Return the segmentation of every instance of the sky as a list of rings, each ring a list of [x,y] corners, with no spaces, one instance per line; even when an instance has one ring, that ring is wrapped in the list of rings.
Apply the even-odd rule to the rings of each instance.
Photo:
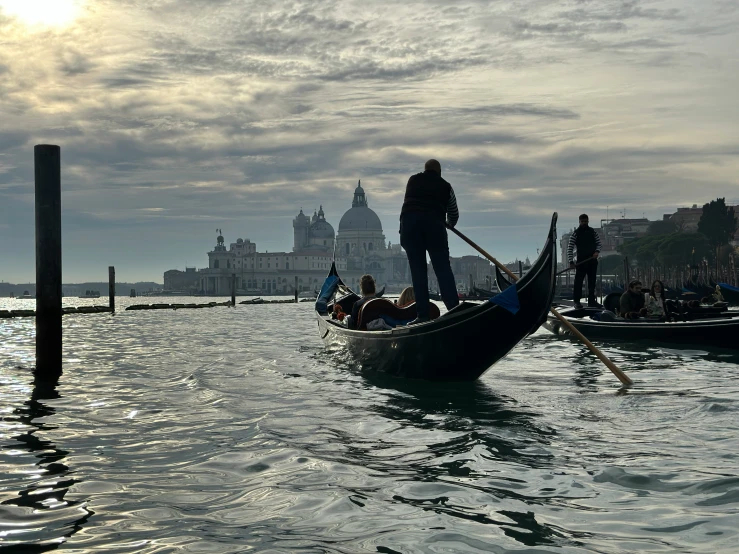
[[[284,251],[293,248],[292,220],[301,208],[310,215],[320,204],[336,229],[359,178],[390,242],[398,242],[398,217],[408,177],[434,156],[455,190],[461,213],[458,229],[502,261],[535,256],[544,241],[552,212],[558,212],[560,234],[575,226],[579,213],[588,212],[592,224],[607,216],[661,219],[663,213],[720,197],[739,202],[739,114],[735,99],[739,84],[739,4],[734,0],[461,0],[457,1],[95,0],[0,0],[0,281],[32,282],[35,278],[33,145],[58,144],[62,154],[63,281],[105,281],[108,265],[115,265],[118,281],[162,280],[165,269],[205,266],[219,227],[228,243],[242,237],[256,242],[259,251]],[[474,253],[460,238],[449,237],[452,256]]]

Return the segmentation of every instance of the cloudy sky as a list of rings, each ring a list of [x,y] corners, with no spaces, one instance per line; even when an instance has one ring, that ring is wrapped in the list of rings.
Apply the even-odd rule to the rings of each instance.
[[[460,229],[504,261],[537,254],[553,210],[560,213],[560,233],[575,224],[577,214],[586,210],[594,222],[609,215],[656,219],[675,208],[723,196],[739,202],[739,109],[739,4],[734,0],[432,0],[420,1],[348,0],[292,1],[265,0],[0,0],[0,280],[16,282],[34,280],[33,144],[52,143],[62,147],[64,282],[107,279],[107,265],[116,265],[119,280],[157,280],[168,268],[205,267],[219,227],[229,242],[241,237],[255,241],[260,251],[292,248],[292,219],[301,207],[307,212],[323,204],[328,219],[336,228],[359,178],[382,222],[387,240],[398,242],[397,221],[406,181],[430,157],[437,157],[457,194],[461,212]],[[449,239],[453,256],[472,252],[457,237]]]

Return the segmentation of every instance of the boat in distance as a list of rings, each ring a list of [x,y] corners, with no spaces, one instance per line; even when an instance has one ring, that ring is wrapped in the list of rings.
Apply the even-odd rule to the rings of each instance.
[[[552,218],[546,243],[532,268],[516,285],[519,307],[516,314],[492,302],[463,302],[437,319],[411,326],[399,326],[389,330],[371,331],[353,330],[330,317],[331,303],[327,314],[316,313],[320,335],[327,347],[343,350],[364,369],[385,372],[398,377],[425,379],[439,381],[474,381],[513,349],[521,340],[534,331],[545,321],[554,295],[556,268],[556,229],[557,213]],[[343,284],[334,264],[328,276],[336,276],[344,294],[334,300],[347,314],[359,296]]]
[[[559,310],[561,315],[588,339],[611,340],[627,342],[645,341],[667,343],[679,343],[685,345],[708,345],[739,350],[739,343],[736,339],[739,334],[739,311],[723,311],[710,307],[689,309],[684,315],[687,320],[667,321],[645,318],[629,320],[619,318],[614,321],[600,321],[589,318],[593,314],[603,312],[602,308],[584,308],[579,309],[572,307]],[[543,326],[556,335],[570,335],[569,331],[555,316],[549,316]]]

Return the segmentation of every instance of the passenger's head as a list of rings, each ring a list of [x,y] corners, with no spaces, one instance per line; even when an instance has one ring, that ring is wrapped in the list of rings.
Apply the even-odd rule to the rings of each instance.
[[[424,170],[432,170],[436,172],[437,174],[441,175],[441,167],[440,162],[435,159],[430,159],[425,162]]]
[[[636,293],[640,293],[642,288],[642,284],[640,280],[635,279],[629,282],[629,291]]]
[[[376,287],[374,278],[370,275],[366,274],[360,278],[360,289],[363,296],[367,296],[374,295],[376,291]]]
[[[415,302],[415,297],[414,290],[412,286],[407,287],[402,291],[398,300],[398,306],[404,306],[409,304]]]
[[[581,214],[578,219],[579,219],[579,225],[581,226],[590,224],[589,223],[589,218],[587,214]]]
[[[657,295],[654,293],[660,294],[664,294],[664,287],[663,283],[659,280],[655,280],[651,285],[650,294],[653,298]]]

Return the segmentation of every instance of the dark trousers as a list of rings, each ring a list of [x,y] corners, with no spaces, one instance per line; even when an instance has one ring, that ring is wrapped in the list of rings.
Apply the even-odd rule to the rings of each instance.
[[[439,291],[448,311],[459,304],[459,300],[455,282],[451,267],[446,229],[443,222],[429,213],[423,212],[407,212],[401,216],[401,225],[400,242],[408,257],[414,291],[418,317],[429,317],[429,297],[426,252],[428,253],[439,284]]]
[[[582,296],[582,286],[586,275],[588,280],[588,296],[587,294],[588,303],[596,303],[595,291],[598,263],[596,259],[592,259],[592,261],[585,262],[581,265],[577,266],[574,282],[573,299],[575,302],[579,302]]]

